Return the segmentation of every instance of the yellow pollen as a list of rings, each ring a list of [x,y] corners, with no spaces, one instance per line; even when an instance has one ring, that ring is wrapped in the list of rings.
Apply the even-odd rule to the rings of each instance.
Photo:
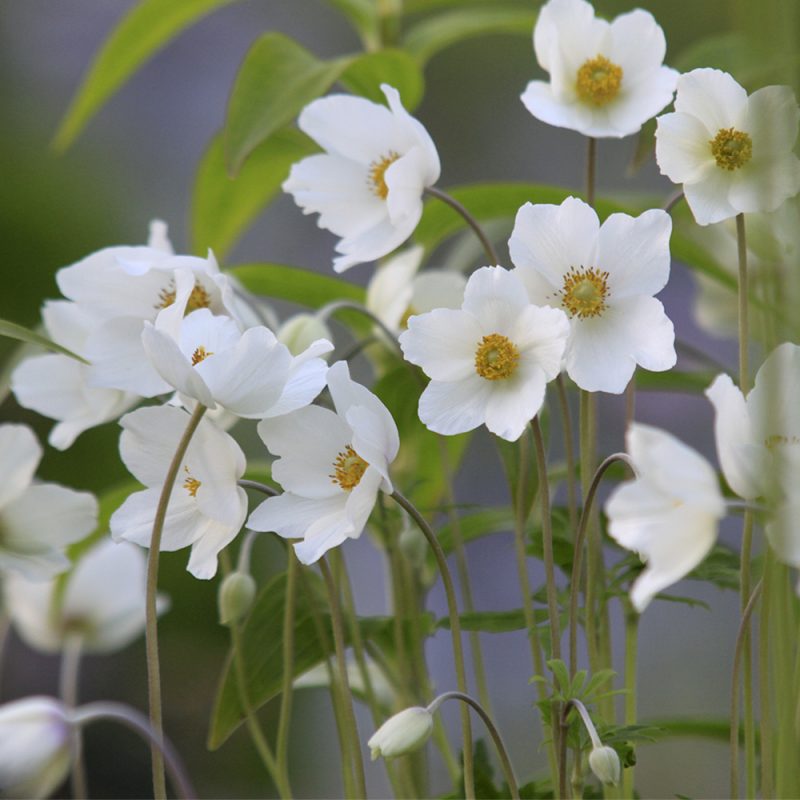
[[[594,58],[588,60],[578,69],[576,87],[579,97],[585,102],[600,107],[605,105],[615,99],[619,92],[623,76],[623,69],[600,54]]]
[[[333,463],[335,472],[329,476],[333,483],[337,484],[344,490],[349,491],[358,485],[369,464],[354,451],[351,445],[348,445],[345,450],[339,453]]]
[[[410,317],[418,314],[419,312],[414,309],[413,306],[409,306],[403,314],[398,324],[398,326],[401,330],[405,330],[408,326],[408,321]]]
[[[520,354],[518,348],[506,337],[496,332],[483,337],[476,350],[474,363],[476,372],[479,376],[491,381],[506,379],[512,376],[517,368]]]
[[[765,439],[764,444],[770,450],[777,446],[795,445],[800,443],[800,437],[794,435],[790,436],[786,436],[778,434],[774,434],[769,436]]]
[[[196,310],[210,307],[211,299],[207,291],[199,282],[196,281],[186,305],[185,316]],[[154,308],[159,310],[167,307],[173,304],[176,298],[176,293],[174,288],[162,289],[159,295],[159,301]]]
[[[183,484],[183,488],[186,489],[191,497],[196,497],[197,492],[201,485],[201,482],[190,475],[188,467],[184,465],[184,469],[187,474],[187,477]]]
[[[606,299],[608,295],[608,289],[607,280],[610,273],[592,268],[577,270],[572,266],[564,277],[563,287],[560,292],[563,306],[572,317],[577,316],[582,319],[589,317],[599,316],[606,308]]]
[[[385,181],[385,173],[389,166],[393,163],[400,157],[398,153],[394,151],[389,151],[389,153],[378,160],[372,162],[369,167],[368,180],[371,191],[380,198],[385,200],[388,194],[388,188]]]
[[[209,356],[213,355],[213,352],[209,352],[201,345],[195,349],[192,355],[191,362],[193,367],[199,363]]]
[[[733,171],[742,167],[752,158],[752,139],[748,134],[731,128],[719,130],[714,139],[709,141],[712,154],[716,161],[717,166],[728,171]]]

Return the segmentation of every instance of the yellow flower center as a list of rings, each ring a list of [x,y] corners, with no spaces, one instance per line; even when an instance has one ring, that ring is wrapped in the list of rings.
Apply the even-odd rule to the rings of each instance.
[[[196,280],[183,314],[187,315],[193,311],[211,306],[211,299],[205,288]],[[173,288],[167,289],[162,289],[159,295],[159,301],[155,307],[158,311],[173,304],[176,298],[176,293],[173,283]]]
[[[800,437],[796,436],[797,435],[787,436],[778,434],[774,434],[769,436],[765,439],[764,444],[767,448],[771,450],[778,446],[784,446],[800,444]]]
[[[389,166],[393,163],[400,157],[398,153],[390,150],[388,154],[375,161],[370,164],[368,174],[368,182],[371,191],[380,198],[385,200],[388,194],[388,188],[385,179],[385,173]]]
[[[512,376],[518,367],[519,351],[515,344],[506,337],[496,332],[483,337],[476,350],[474,363],[476,372],[479,376],[491,381],[506,379]]]
[[[600,54],[594,58],[589,59],[578,69],[576,87],[579,97],[585,102],[600,107],[615,99],[619,92],[623,76],[623,69]]]
[[[199,345],[195,350],[192,355],[191,362],[193,367],[199,363],[209,356],[213,355],[213,352],[207,352],[203,345]]]
[[[605,310],[608,293],[607,279],[610,273],[592,268],[577,270],[573,266],[564,276],[563,288],[560,292],[563,306],[572,317],[577,316],[582,319],[600,315]]]
[[[329,476],[333,483],[337,484],[343,489],[347,491],[351,490],[358,485],[369,464],[354,451],[350,444],[344,450],[338,454],[333,464],[334,473]]]
[[[718,130],[714,139],[709,141],[712,153],[718,167],[731,171],[741,168],[752,158],[752,139],[747,133],[730,128]]]
[[[401,330],[405,330],[408,326],[408,322],[411,316],[417,315],[419,312],[414,309],[410,304],[409,306],[402,315],[398,325]]]
[[[187,474],[187,477],[183,484],[183,486],[188,492],[191,497],[196,497],[197,492],[201,485],[201,482],[190,475],[188,466],[184,466],[184,469]]]

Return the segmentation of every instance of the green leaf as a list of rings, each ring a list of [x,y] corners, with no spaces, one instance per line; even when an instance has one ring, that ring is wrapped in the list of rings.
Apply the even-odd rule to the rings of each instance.
[[[189,25],[214,10],[229,4],[234,0],[144,0],[132,8],[117,26],[101,48],[63,118],[52,144],[59,152],[68,148],[96,112],[136,71],[145,61]]]
[[[214,137],[198,168],[193,197],[192,218],[193,251],[204,254],[210,247],[221,261],[248,225],[278,192],[292,164],[318,149],[308,137],[293,128],[286,128],[276,132],[255,148],[235,178],[231,178],[225,165],[223,135]]]
[[[553,555],[555,564],[567,575],[571,576],[574,553],[574,547],[571,535],[568,509],[562,507],[552,507],[551,512],[551,522],[553,541]],[[543,532],[540,524],[531,534],[527,548],[527,552],[540,560],[543,560]]]
[[[676,370],[671,370],[663,372],[652,372],[639,368],[636,372],[636,389],[667,392],[682,392],[692,394],[704,392],[712,382],[716,373],[704,371],[700,372],[688,372]]]
[[[329,4],[339,10],[350,22],[366,42],[378,42],[378,25],[377,4],[372,0],[326,0]]]
[[[34,331],[12,322],[4,320],[0,320],[0,336],[4,336],[12,339],[37,345],[59,354],[65,355],[85,364],[89,363],[85,359],[66,348],[56,343],[47,337]]]
[[[304,106],[326,92],[351,62],[353,58],[342,58],[331,61],[321,61],[293,40],[283,34],[270,32],[260,37],[248,51],[237,75],[229,102],[225,131],[225,152],[228,169],[233,175],[237,172],[246,158],[259,144],[292,121]]]
[[[410,27],[403,39],[404,47],[421,62],[425,63],[434,55],[447,47],[469,38],[494,34],[513,34],[531,37],[537,15],[537,11],[506,6],[489,5],[481,7],[454,9],[423,20]]]
[[[378,103],[385,104],[385,96],[380,88],[380,83],[387,83],[398,90],[405,108],[411,112],[421,101],[424,91],[424,77],[418,62],[403,50],[387,49],[377,52],[364,54],[356,59],[345,69],[340,78],[341,83],[352,92]]]
[[[478,538],[499,533],[514,531],[514,513],[509,507],[484,510],[460,517],[459,523],[462,539],[465,544]],[[446,554],[452,553],[454,546],[452,525],[448,523],[442,526],[437,532],[437,538],[440,545]],[[435,557],[430,553],[429,558],[432,567],[435,566]]]
[[[514,609],[512,610],[462,613],[459,617],[462,629],[466,631],[475,631],[491,633],[499,633],[522,630],[526,627],[523,609]],[[437,621],[438,627],[450,629],[450,617],[443,617]]]
[[[687,579],[709,582],[721,589],[728,589],[738,591],[740,587],[740,557],[738,552],[721,544],[717,544],[701,563],[686,576]]]

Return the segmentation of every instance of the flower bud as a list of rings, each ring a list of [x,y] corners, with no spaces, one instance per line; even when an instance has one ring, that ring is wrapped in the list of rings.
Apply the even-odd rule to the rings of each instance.
[[[307,349],[313,342],[322,339],[332,340],[332,334],[327,325],[317,316],[312,314],[301,313],[295,315],[284,322],[277,332],[277,339],[288,348],[292,355],[297,356]]]
[[[407,518],[403,528],[398,538],[398,544],[400,549],[405,556],[414,567],[420,567],[425,563],[426,557],[430,550],[430,546],[424,535],[415,524],[412,526]]]
[[[605,785],[617,785],[620,779],[621,766],[619,758],[615,750],[611,747],[602,745],[593,747],[588,759],[590,768],[597,778]]]
[[[72,729],[65,717],[63,706],[54,698],[38,697],[29,697],[0,706],[0,796],[20,798],[47,797],[59,786],[68,774],[72,759]]]
[[[230,625],[237,622],[250,610],[255,597],[257,588],[256,583],[250,574],[236,571],[230,574],[223,580],[220,586],[218,596],[218,606],[220,622],[223,625]]]
[[[420,707],[410,707],[396,714],[387,720],[373,735],[368,742],[371,752],[371,757],[373,761],[380,756],[389,759],[412,752],[424,745],[432,733],[433,727],[433,716],[427,709]]]

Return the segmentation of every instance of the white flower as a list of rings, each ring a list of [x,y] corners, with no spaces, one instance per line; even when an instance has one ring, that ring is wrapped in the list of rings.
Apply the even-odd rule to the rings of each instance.
[[[397,90],[382,83],[389,108],[355,96],[335,95],[314,101],[305,108],[297,120],[300,128],[327,152],[311,156],[294,165],[283,187],[306,213],[320,213],[318,225],[341,237],[336,249],[341,255],[334,260],[334,270],[341,272],[356,264],[376,259],[393,251],[412,234],[421,216],[423,190],[438,181],[440,166],[435,146],[424,127],[403,108]]]
[[[21,577],[9,575],[4,582],[6,606],[16,631],[29,646],[45,652],[57,652],[63,648],[66,639],[73,635],[81,636],[81,649],[91,653],[108,653],[121,649],[140,636],[145,627],[145,588],[146,566],[144,553],[138,547],[105,539],[81,558],[62,586],[60,581],[30,582]],[[166,608],[166,598],[159,598],[159,609]]]
[[[500,267],[483,267],[469,277],[461,309],[439,309],[409,319],[408,328],[399,339],[406,360],[420,366],[432,380],[420,398],[419,417],[433,431],[447,435],[466,432],[484,424],[496,435],[511,441],[518,439],[528,423],[538,412],[544,400],[546,384],[560,373],[569,327],[568,321],[563,311],[531,304],[524,286],[518,276]]]
[[[261,325],[242,332],[237,322],[228,316],[215,316],[206,307],[191,313],[183,319],[171,319],[163,324],[161,314],[154,325],[145,320],[142,339],[145,352],[159,374],[180,393],[185,405],[194,405],[185,398],[191,398],[214,410],[217,403],[241,417],[261,418],[283,414],[310,403],[324,386],[327,364],[318,356],[334,348],[327,340],[317,340],[297,357],[293,357],[286,346],[280,343],[272,332]]]
[[[606,785],[615,786],[619,783],[621,770],[621,766],[619,757],[617,753],[612,747],[602,745],[598,746],[593,746],[588,758],[589,765],[592,771],[601,782]]]
[[[285,345],[293,356],[297,356],[301,354],[314,343],[321,339],[332,340],[333,336],[327,324],[316,314],[299,313],[287,319],[276,331],[277,340]]]
[[[371,751],[371,759],[375,760],[379,757],[390,759],[413,752],[425,744],[431,736],[434,725],[432,713],[423,707],[409,707],[391,717],[372,735],[367,744]]]
[[[724,516],[725,508],[715,471],[704,457],[666,432],[647,425],[633,424],[626,435],[627,448],[638,478],[617,488],[608,499],[605,509],[609,519],[608,533],[623,547],[637,552],[648,565],[634,584],[631,593],[631,601],[640,614],[658,592],[681,579],[703,560],[716,541],[718,521]]]
[[[305,564],[314,563],[327,551],[349,538],[359,538],[375,503],[378,491],[393,492],[388,471],[389,465],[397,455],[399,440],[396,426],[386,407],[367,389],[351,380],[346,362],[337,362],[329,368],[326,380],[336,411],[310,405],[282,417],[261,421],[258,432],[270,451],[279,457],[272,465],[272,477],[284,488],[284,494],[266,500],[251,513],[247,526],[258,531],[273,531],[286,538],[303,538],[294,546],[298,559]]]
[[[19,404],[59,422],[51,430],[48,439],[50,445],[60,450],[68,449],[81,433],[90,428],[118,418],[140,400],[138,396],[120,390],[91,386],[89,382],[89,366],[67,356],[55,353],[49,353],[25,359],[15,368],[11,378],[11,387]],[[52,340],[79,355],[84,355],[88,337],[95,324],[94,318],[75,302],[63,301],[46,301],[41,313],[47,333]]]
[[[526,285],[531,302],[563,308],[570,317],[571,331],[566,353],[566,371],[579,387],[588,391],[623,392],[638,365],[652,371],[668,370],[675,365],[674,329],[661,304],[653,296],[667,284],[670,266],[669,240],[672,220],[664,210],[650,210],[635,218],[621,213],[611,214],[601,226],[594,210],[581,200],[569,197],[560,206],[525,204],[518,212],[509,244],[511,258]]]
[[[160,550],[173,551],[192,545],[188,569],[195,577],[205,579],[213,577],[217,568],[217,555],[239,532],[246,516],[247,500],[245,491],[236,484],[245,471],[245,457],[237,443],[209,420],[202,419],[192,438],[180,467],[167,510]],[[120,455],[127,468],[147,489],[130,495],[110,518],[111,535],[115,540],[124,539],[146,547],[150,545],[155,512],[167,470],[190,417],[183,409],[164,406],[141,408],[124,416],[120,422],[123,429],[120,441]]]
[[[682,183],[686,199],[698,224],[706,225],[745,213],[774,210],[784,201],[800,191],[800,161],[793,153],[800,115],[794,93],[787,86],[771,86],[760,89],[750,96],[728,73],[712,69],[697,69],[679,77],[674,112],[659,117],[656,135],[656,156],[660,171],[676,183]]]
[[[67,569],[70,563],[64,552],[67,546],[82,539],[96,527],[98,511],[96,498],[87,492],[78,492],[55,484],[31,482],[42,456],[42,450],[32,431],[24,425],[0,424],[0,571],[16,571],[32,580],[45,580]]]
[[[466,279],[461,273],[450,270],[438,270],[432,269],[418,272],[425,249],[420,246],[414,246],[389,260],[378,268],[367,286],[366,307],[390,330],[397,333],[404,329],[410,316],[427,312],[437,308],[458,308],[463,301]]]
[[[4,798],[40,798],[49,796],[66,778],[71,765],[73,737],[71,724],[67,721],[62,704],[53,698],[33,696],[11,702],[0,706],[0,796]]]
[[[650,13],[639,9],[617,17],[611,23],[595,18],[592,6],[584,0],[550,0],[541,9],[534,31],[534,48],[539,65],[550,74],[550,82],[531,81],[520,98],[533,116],[551,125],[572,129],[590,137],[622,137],[638,132],[643,124],[671,102],[678,75],[676,71],[662,66],[666,48],[663,32]]]

